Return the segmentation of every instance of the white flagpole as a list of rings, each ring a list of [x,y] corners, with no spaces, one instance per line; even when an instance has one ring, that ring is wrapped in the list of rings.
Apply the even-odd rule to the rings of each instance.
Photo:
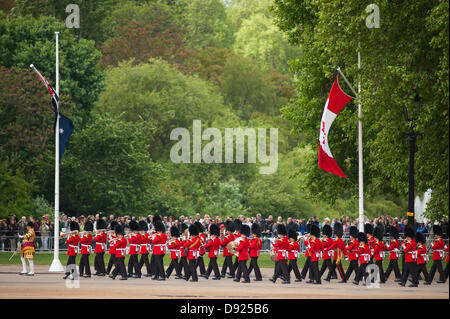
[[[361,85],[360,80],[361,76],[360,71],[361,66],[360,49],[360,42],[358,42],[358,68],[359,72],[358,79],[359,77],[358,86],[358,155],[359,161],[358,159],[359,165],[359,231],[362,232],[364,231],[364,207],[363,186],[363,162],[362,139],[362,133],[361,110],[361,98],[360,94],[361,90]]]
[[[49,272],[61,272],[65,270],[59,259],[59,105],[57,105],[57,115],[55,131],[55,211],[54,234],[54,258],[50,267]],[[56,38],[56,92],[59,97],[59,32],[55,32]]]

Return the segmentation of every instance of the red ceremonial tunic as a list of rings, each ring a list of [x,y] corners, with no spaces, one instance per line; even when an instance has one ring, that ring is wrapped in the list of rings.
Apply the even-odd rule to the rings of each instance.
[[[180,256],[181,258],[181,252],[180,248],[182,245],[182,241],[178,239],[168,244],[168,247],[171,253],[170,258],[173,259],[178,259]]]
[[[90,254],[92,250],[92,245],[91,247],[92,241],[92,235],[89,234],[80,238],[81,250],[81,254],[84,255],[88,255]]]
[[[153,240],[152,239],[153,249],[153,254],[156,255],[164,255],[166,250],[166,246],[167,236],[165,233],[160,233],[162,234],[157,234]]]
[[[227,246],[229,242],[233,241],[235,240],[235,236],[232,234],[230,234],[226,236],[225,237],[221,243],[221,247],[222,245],[224,248],[223,253],[223,257],[232,256],[234,255],[230,253],[229,252]]]
[[[433,253],[432,260],[442,260],[442,259],[444,256],[444,251],[445,243],[443,239],[441,238],[439,238],[439,239],[435,241],[433,247],[432,245]]]
[[[288,260],[294,260],[298,259],[298,258],[300,251],[300,247],[298,243],[299,242],[294,241],[293,242],[289,242],[288,249]]]
[[[359,261],[360,264],[365,264],[369,263],[371,256],[371,249],[369,245],[367,244],[362,244],[364,245],[360,245],[358,249]]]
[[[416,243],[414,239],[412,239],[409,243],[405,240],[402,244],[403,250],[405,254],[405,262],[415,262],[417,258],[417,253],[416,249],[417,247]]]
[[[446,262],[449,262],[449,247],[447,244],[446,249],[447,254],[446,258]]]
[[[277,261],[280,260],[284,260],[288,258],[288,244],[289,244],[287,235],[280,240],[276,242],[273,243],[273,247],[277,250]]]
[[[181,239],[179,240],[181,244],[181,245],[179,249],[180,249],[181,255],[179,256],[183,257],[186,257],[185,250],[183,246],[186,242],[186,240]]]
[[[259,257],[261,248],[262,248],[262,241],[260,238],[256,237],[255,237],[253,238],[252,238],[249,245],[250,249],[250,257]]]
[[[79,247],[78,245],[80,241],[80,237],[77,235],[73,236],[69,236],[67,240],[66,239],[66,243],[68,246],[67,255],[70,256],[75,256],[77,255],[79,251]]]
[[[371,250],[371,257],[373,257],[375,253],[374,250],[376,245],[376,241],[374,237],[373,236],[369,234],[370,235],[367,235],[368,244]]]
[[[305,257],[309,257],[311,256],[309,246],[310,248],[310,241],[312,241],[308,238],[309,239],[304,240],[304,245],[309,249],[306,249],[305,256]]]
[[[137,233],[135,236],[131,235],[128,239],[129,245],[130,243],[129,255],[135,255],[139,254],[140,250],[140,246],[142,242],[142,238],[141,234]]]
[[[188,260],[197,259],[199,255],[199,250],[201,243],[201,241],[199,237],[197,236],[193,236],[190,240],[186,241],[183,245],[183,248],[189,247],[189,250],[187,258]]]
[[[322,248],[322,243],[320,239],[316,238],[316,239],[311,241],[310,246],[311,246],[310,250],[311,256],[311,261],[314,262],[319,261],[321,256]]]
[[[116,244],[111,244],[111,241],[117,237],[116,235],[110,235],[108,239],[109,247],[109,252],[107,252],[111,255],[115,255],[116,254],[115,245]]]
[[[199,237],[201,240],[201,245],[199,251],[200,256],[203,256],[206,252],[205,248],[204,247],[204,246],[206,242],[206,235],[202,233],[201,234],[200,232]]]
[[[389,260],[395,260],[399,258],[399,243],[397,239],[394,239],[386,249],[386,250],[390,251],[390,253]]]
[[[203,246],[206,248],[204,249],[209,248],[208,258],[209,257],[218,257],[221,244],[221,242],[220,238],[219,238],[215,237],[217,238],[212,239],[207,243]]]
[[[248,238],[246,237],[241,237],[241,239],[239,243],[239,245],[236,249],[237,252],[238,250],[238,261],[245,261],[249,259],[249,245],[250,243]]]
[[[348,257],[349,261],[358,260],[358,250],[359,244],[358,240],[355,239],[350,242],[350,243],[346,248],[346,249],[348,252]]]
[[[419,244],[418,246],[417,244],[417,264],[425,264],[427,263],[429,258],[428,257],[427,252],[426,245]]]
[[[151,252],[150,239],[150,234],[146,232],[147,233],[141,234],[141,241],[140,250],[140,254],[147,254]]]
[[[326,238],[325,241],[322,241],[322,247],[323,251],[322,258],[324,260],[332,259],[331,258],[333,255],[334,251],[330,251],[326,249],[331,246],[333,243],[333,239],[329,238]]]
[[[122,239],[118,239],[114,245],[115,250],[115,254],[116,258],[125,257],[126,253],[127,243],[127,239],[124,237],[120,238]]]
[[[106,250],[106,245],[107,237],[106,233],[100,233],[94,237],[94,240],[96,244],[95,246],[94,253],[104,253]]]
[[[328,247],[324,248],[324,252],[329,252],[329,253],[333,252],[333,256],[334,260],[337,260],[338,254],[338,248],[340,252],[340,258],[342,259],[344,255],[348,254],[347,253],[344,241],[340,238],[338,238],[334,240],[333,241]]]
[[[382,261],[384,258],[384,251],[387,249],[382,241],[377,241],[379,242],[375,244],[374,249],[374,257],[376,261]]]

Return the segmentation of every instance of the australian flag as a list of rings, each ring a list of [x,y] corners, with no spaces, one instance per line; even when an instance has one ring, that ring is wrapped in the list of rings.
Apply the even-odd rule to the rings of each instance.
[[[29,67],[33,68],[41,80],[44,84],[51,95],[51,99],[54,110],[55,115],[54,126],[54,130],[56,127],[57,116],[59,116],[59,161],[61,162],[62,157],[65,150],[66,145],[74,129],[72,120],[65,116],[59,112],[59,98],[56,92],[53,88],[34,66],[32,63]]]

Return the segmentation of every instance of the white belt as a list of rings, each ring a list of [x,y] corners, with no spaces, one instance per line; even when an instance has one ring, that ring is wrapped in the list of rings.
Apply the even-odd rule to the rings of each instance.
[[[421,254],[421,255],[424,259],[425,262],[428,262],[429,258],[427,254]]]
[[[379,253],[379,257],[382,258],[386,257],[385,256],[385,252],[384,251],[380,251]]]
[[[92,250],[92,246],[90,245],[81,244],[81,246],[87,247],[88,254],[89,252],[90,254]]]
[[[75,253],[78,254],[79,252],[79,246],[77,245],[78,246],[72,245],[70,245],[68,246],[74,248]]]
[[[178,249],[172,249],[174,250],[169,250],[169,252],[174,252],[177,258],[180,258],[181,256],[181,251]]]
[[[147,248],[147,252],[148,254],[151,250],[151,245],[149,244],[141,244],[140,247],[140,252],[138,252],[142,254],[143,253],[142,250],[143,252],[143,247],[146,247]]]
[[[101,249],[104,250],[106,250],[106,244],[104,243],[96,243],[96,245],[101,245]]]
[[[413,256],[411,256],[413,260],[416,260],[417,258],[417,251],[409,251],[411,252],[407,252],[412,255]]]
[[[295,258],[298,258],[299,252],[300,251],[294,250],[290,251],[294,254]]]
[[[219,250],[215,250],[213,251],[216,258],[217,256],[218,258],[219,252]]]
[[[444,256],[444,250],[434,250],[434,251],[439,253],[440,258],[443,258]]]
[[[361,257],[362,255],[364,259],[367,263],[370,259],[370,254],[361,254]]]
[[[126,248],[116,248],[116,252],[117,250],[121,251],[120,255],[122,256],[126,256],[125,255],[124,251],[126,251],[128,247]]]
[[[399,256],[399,249],[398,248],[394,248],[393,251],[396,255],[397,259]]]
[[[197,248],[196,250],[192,250],[192,253],[193,257],[198,258],[199,254],[199,250]]]
[[[130,244],[130,246],[132,246],[136,247],[136,252],[139,253],[140,251],[140,246],[142,245],[138,244]]]
[[[283,258],[286,259],[288,258],[288,251],[286,250],[277,250],[282,253]]]
[[[328,252],[328,256],[331,258],[334,254],[334,250],[329,250]]]
[[[166,245],[164,244],[156,244],[153,246],[159,246],[160,247],[162,252],[165,253],[166,251]]]

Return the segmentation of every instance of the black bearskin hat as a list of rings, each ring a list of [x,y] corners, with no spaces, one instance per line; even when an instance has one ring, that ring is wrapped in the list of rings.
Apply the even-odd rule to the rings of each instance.
[[[234,219],[235,230],[239,231],[242,225],[242,224],[241,220],[238,219]]]
[[[399,238],[399,234],[398,229],[392,226],[390,228],[390,236],[396,238],[394,239],[398,239]]]
[[[441,238],[443,234],[442,229],[439,225],[433,225],[433,234],[438,235],[439,235]]]
[[[306,225],[306,232],[309,233],[311,232],[311,225],[313,224],[309,223]]]
[[[189,228],[188,227],[187,224],[183,222],[182,224],[181,222],[181,229],[184,234],[184,232],[185,230]]]
[[[358,242],[362,242],[367,243],[367,237],[365,233],[364,232],[360,232],[357,234],[357,238]]]
[[[243,235],[247,236],[248,238],[250,235],[250,227],[248,225],[244,224],[243,224],[240,229],[240,233]]]
[[[426,242],[425,236],[420,232],[416,232],[415,237],[414,237],[416,242],[418,243],[425,244]]]
[[[106,229],[106,224],[105,220],[101,219],[97,220],[96,224],[96,228],[99,230],[102,229]]]
[[[349,235],[354,238],[357,238],[358,236],[358,230],[356,226],[351,226],[349,230]]]
[[[373,237],[374,237],[380,241],[384,240],[383,239],[384,232],[382,228],[377,226],[377,228],[376,226],[373,232]]]
[[[79,225],[76,221],[72,221],[70,224],[70,230],[73,231],[78,230],[79,232]]]
[[[287,231],[285,225],[283,224],[278,224],[277,227],[277,233],[278,235],[282,235],[286,236],[287,235]]]
[[[407,237],[414,238],[415,236],[415,232],[411,227],[407,226],[405,228],[404,235],[405,233],[405,237]]]
[[[123,235],[124,235],[124,231],[121,225],[117,224],[114,229],[116,235],[120,234]]]
[[[252,234],[256,235],[257,237],[261,237],[261,230],[259,224],[255,223],[253,223],[251,228]]]
[[[324,225],[322,230],[323,234],[324,235],[325,235],[330,238],[331,236],[332,238],[332,230],[331,226],[327,225]]]
[[[199,222],[198,221],[194,222],[195,225],[199,231],[199,233],[203,233],[204,232],[204,228],[202,224]]]
[[[92,222],[88,221],[87,221],[84,226],[84,230],[87,231],[93,231],[93,226]]]
[[[289,229],[288,234],[288,238],[293,238],[296,242],[297,238],[297,233],[294,229],[290,228],[292,229]]]
[[[131,220],[129,224],[130,230],[133,231],[138,231],[139,229],[138,223],[134,220]]]
[[[161,222],[163,221],[157,220],[154,224],[155,231],[160,232],[165,232],[165,227],[163,223]]]
[[[139,230],[144,231],[148,231],[148,225],[146,221],[142,220],[138,222],[139,226]]]
[[[115,230],[115,228],[118,224],[118,222],[114,220],[112,221],[111,221],[110,225],[110,229],[113,230]]]
[[[312,224],[311,229],[310,235],[311,233],[311,235],[316,237],[317,238],[321,237],[320,236],[320,230],[318,226],[314,224]]]
[[[368,224],[368,223],[364,225],[364,232],[365,234],[369,234],[372,235],[374,230],[373,226],[372,224]]]
[[[226,223],[225,221],[226,231],[234,232],[235,230],[235,225],[233,221],[227,221]]]
[[[170,233],[172,237],[179,237],[180,235],[178,228],[176,226],[172,226],[170,229]]]
[[[27,223],[27,226],[30,227],[34,228],[34,223],[30,221],[30,222]]]
[[[160,215],[155,215],[152,220],[153,225],[154,224],[158,221],[161,221],[162,223],[162,219]]]
[[[336,237],[341,238],[343,235],[343,227],[341,223],[337,222],[334,225],[334,233]]]
[[[198,229],[195,225],[196,224],[191,224],[189,227],[189,232],[192,237],[192,235],[195,236],[199,234],[199,230]]]
[[[210,229],[210,234],[212,235],[216,235],[218,238],[220,235],[220,229],[218,225],[216,224],[211,224]]]

